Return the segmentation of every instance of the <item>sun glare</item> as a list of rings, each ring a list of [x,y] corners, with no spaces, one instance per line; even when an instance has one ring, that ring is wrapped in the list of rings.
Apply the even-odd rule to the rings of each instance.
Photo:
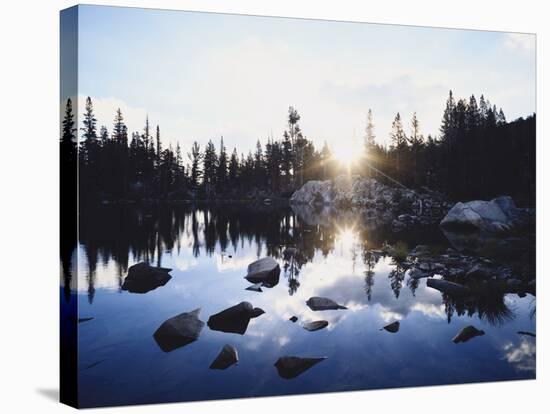
[[[361,156],[361,153],[352,145],[347,144],[343,144],[338,146],[333,149],[333,155],[334,159],[345,165],[349,167],[353,164],[357,162]]]
[[[337,236],[337,241],[345,250],[350,249],[353,245],[357,243],[358,235],[354,227],[355,226],[339,229]]]

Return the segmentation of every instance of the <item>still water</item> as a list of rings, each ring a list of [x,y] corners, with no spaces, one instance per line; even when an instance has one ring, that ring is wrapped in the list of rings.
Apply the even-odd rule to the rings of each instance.
[[[270,207],[223,206],[206,208],[184,206],[162,207],[106,206],[81,212],[79,242],[71,258],[66,259],[62,291],[67,301],[78,301],[80,323],[78,334],[79,360],[79,397],[84,407],[278,395],[535,378],[535,337],[518,335],[517,331],[535,331],[535,296],[509,294],[483,301],[463,303],[443,298],[440,292],[426,286],[426,278],[415,281],[388,257],[376,258],[368,252],[386,242],[405,241],[411,248],[418,244],[437,244],[447,248],[445,237],[435,228],[423,234],[396,235],[368,227],[357,212],[324,216],[312,211]],[[209,316],[245,300],[267,312],[251,321],[244,335],[214,331],[205,326],[197,341],[168,353],[161,350],[152,335],[167,318],[201,307],[200,319],[206,322]],[[129,266],[142,261],[172,269],[169,283],[143,294],[121,290]],[[265,256],[273,256],[281,266],[280,283],[260,293],[244,289],[251,285],[244,278],[248,264]],[[292,380],[280,377],[273,363],[285,355],[328,358]],[[226,343],[238,348],[239,363],[223,371],[208,368]],[[312,312],[305,303],[312,296],[329,297],[349,309]],[[485,330],[485,335],[457,345],[450,339],[467,324]],[[329,326],[313,333],[303,329],[300,324],[321,319],[328,321]],[[379,328],[398,319],[402,323],[398,333],[385,332]],[[289,246],[297,248],[297,255],[285,261],[282,251]],[[289,321],[291,316],[298,316],[296,324]]]

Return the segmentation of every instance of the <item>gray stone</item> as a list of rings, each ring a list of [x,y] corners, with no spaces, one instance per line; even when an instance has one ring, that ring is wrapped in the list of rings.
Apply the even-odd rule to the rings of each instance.
[[[164,286],[172,277],[168,274],[172,269],[151,266],[145,262],[141,262],[132,266],[128,269],[128,273],[123,283],[121,288],[132,293],[146,293],[157,288],[157,287]]]
[[[396,333],[399,331],[400,327],[400,323],[399,321],[395,321],[385,326],[381,329],[385,330],[391,333]]]
[[[466,273],[466,277],[473,279],[486,279],[491,277],[492,276],[492,272],[485,266],[480,264],[476,264]]]
[[[279,376],[285,379],[291,379],[296,377],[308,370],[315,365],[322,361],[326,359],[326,357],[316,358],[304,358],[293,356],[283,356],[278,359],[275,364],[274,364],[278,372]]]
[[[173,350],[186,345],[198,339],[199,336],[204,325],[204,322],[199,319],[200,308],[189,312],[182,313],[163,322],[154,334],[154,338],[161,349],[166,352],[169,352]]]
[[[469,325],[461,330],[452,340],[455,344],[456,343],[466,342],[473,338],[477,336],[481,336],[485,334],[484,330],[479,330],[473,326]]]
[[[209,328],[213,330],[231,333],[235,333],[243,335],[246,331],[251,318],[254,318],[264,313],[265,313],[262,309],[253,307],[249,302],[242,302],[238,304],[222,311],[209,317],[207,324]]]
[[[254,262],[249,265],[247,270],[247,274],[245,277],[248,281],[255,284],[260,283],[266,287],[273,287],[279,282],[280,267],[276,260],[271,257],[265,257]]]
[[[303,324],[302,327],[307,330],[310,331],[316,331],[324,328],[328,326],[328,322],[324,320],[320,320],[318,321],[308,322]]]
[[[328,298],[320,297],[311,297],[306,303],[310,309],[314,311],[335,310],[343,309],[347,309],[347,307],[338,304],[332,300]]]
[[[419,279],[429,277],[432,275],[417,268],[412,268],[409,273],[409,276],[413,279]]]
[[[440,223],[441,227],[466,227],[475,228],[486,231],[498,233],[506,231],[510,229],[514,226],[514,219],[519,213],[513,201],[510,197],[501,197],[488,201],[476,200],[464,203],[460,202],[454,205]]]
[[[246,290],[257,292],[262,292],[262,285],[261,283],[257,283],[255,284],[250,286],[245,289]]]
[[[429,278],[427,281],[427,286],[435,289],[447,294],[460,296],[462,295],[466,295],[470,293],[470,289],[466,286],[462,285],[442,279]]]
[[[216,358],[211,364],[209,368],[214,369],[224,370],[233,365],[237,363],[239,359],[237,350],[234,346],[226,344],[222,349]]]

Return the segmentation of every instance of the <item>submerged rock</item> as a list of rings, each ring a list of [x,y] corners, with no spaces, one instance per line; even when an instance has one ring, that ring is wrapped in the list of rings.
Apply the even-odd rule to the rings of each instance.
[[[328,322],[324,320],[320,320],[318,321],[308,322],[303,324],[302,327],[307,330],[310,331],[316,331],[324,328],[328,326]]]
[[[462,285],[442,279],[429,278],[427,281],[427,286],[435,289],[440,291],[440,292],[452,295],[466,295],[470,293],[470,289],[466,286]]]
[[[289,318],[289,322],[290,321],[294,323],[299,319],[295,316],[293,316]]]
[[[536,337],[536,334],[531,332],[523,331],[518,331],[517,333],[520,335],[528,336],[532,337]]]
[[[238,354],[237,350],[234,346],[226,344],[222,349],[216,358],[212,363],[209,368],[214,369],[224,370],[238,362]]]
[[[163,322],[159,328],[154,332],[154,338],[161,349],[166,352],[169,352],[175,349],[186,345],[196,340],[199,336],[204,324],[198,317],[201,311],[200,308],[189,312],[182,313]]]
[[[216,314],[211,316],[208,320],[207,325],[213,330],[231,333],[235,333],[243,335],[246,331],[251,318],[255,318],[266,312],[259,308],[255,308],[248,302],[242,302]]]
[[[326,357],[316,358],[304,358],[293,356],[285,356],[279,358],[274,364],[278,372],[279,376],[285,379],[291,379],[296,377],[303,373],[318,363],[326,359]]]
[[[147,263],[141,262],[130,267],[127,275],[122,286],[122,290],[126,290],[132,293],[146,293],[157,288],[157,287],[164,286],[172,277],[168,274],[172,269],[151,266]]]
[[[247,274],[245,277],[248,281],[255,284],[260,283],[266,287],[273,287],[279,283],[280,265],[271,257],[265,257],[254,262],[249,265],[247,270]]]
[[[482,330],[479,330],[473,326],[469,325],[461,330],[452,340],[455,343],[466,342],[475,337],[484,335],[486,333]]]
[[[314,311],[333,310],[343,309],[347,309],[347,307],[338,304],[332,300],[328,298],[322,297],[311,297],[306,303],[310,309]]]
[[[399,321],[395,321],[395,322],[389,324],[385,326],[381,329],[385,330],[391,333],[396,333],[398,332],[400,327],[400,323]]]

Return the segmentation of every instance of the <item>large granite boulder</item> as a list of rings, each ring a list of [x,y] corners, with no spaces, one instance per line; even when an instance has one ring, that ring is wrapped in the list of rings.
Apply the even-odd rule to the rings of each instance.
[[[171,278],[169,272],[173,269],[158,267],[153,267],[145,262],[141,262],[130,267],[121,289],[133,293],[146,293],[157,288],[157,287],[164,286]]]
[[[517,208],[511,197],[507,196],[502,196],[489,201],[476,200],[462,203],[463,202],[456,203],[439,224],[445,228],[454,228],[477,229],[489,232],[499,233],[507,231],[518,225],[523,221],[522,216],[522,210]]]
[[[235,333],[243,335],[246,331],[251,318],[255,318],[266,312],[259,308],[255,308],[248,302],[242,302],[211,316],[208,320],[207,324],[210,329],[230,333]]]
[[[271,257],[265,257],[254,262],[249,265],[247,270],[247,274],[245,277],[248,281],[255,284],[260,283],[266,287],[273,287],[279,282],[280,267],[276,260]]]
[[[320,181],[310,181],[294,192],[290,200],[291,206],[315,207],[315,212],[323,211],[321,217],[327,215],[325,211],[319,210],[329,206],[337,208],[344,207],[360,208],[366,227],[377,227],[393,223],[395,231],[405,230],[413,226],[438,223],[451,206],[447,202],[442,194],[426,189],[414,191],[398,185],[392,186],[386,185],[373,178],[367,178],[356,175],[339,175],[332,180]],[[309,218],[311,210],[303,209],[303,214]]]
[[[197,340],[205,323],[198,318],[201,310],[200,308],[192,311],[182,313],[163,322],[154,334],[154,338],[161,349],[165,352],[169,352],[173,350],[186,345]]]

